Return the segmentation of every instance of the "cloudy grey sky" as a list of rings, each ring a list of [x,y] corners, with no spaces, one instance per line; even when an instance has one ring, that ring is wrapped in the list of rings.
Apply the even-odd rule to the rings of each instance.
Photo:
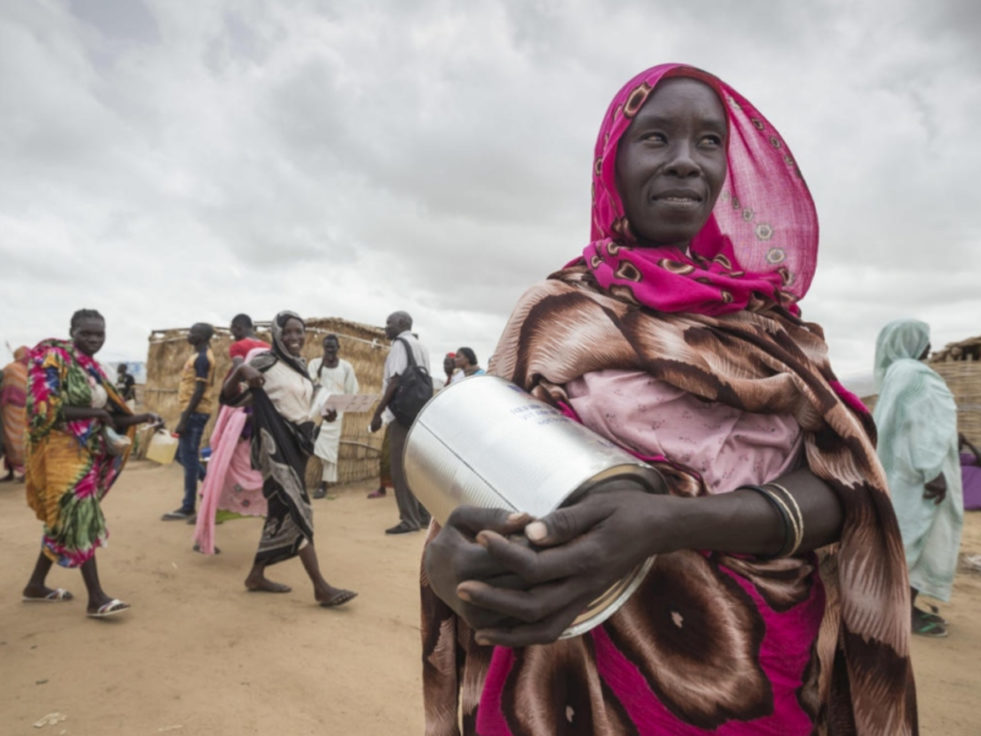
[[[149,330],[206,320],[225,325],[240,310],[266,320],[281,308],[378,324],[394,309],[408,309],[434,357],[468,343],[485,363],[512,305],[523,289],[579,253],[588,237],[590,160],[595,133],[611,95],[638,70],[663,61],[683,61],[714,71],[755,103],[787,139],[814,194],[823,232],[818,275],[802,306],[805,317],[824,325],[837,372],[846,376],[870,371],[875,334],[886,320],[908,315],[930,322],[935,345],[981,333],[981,209],[974,184],[981,167],[977,128],[981,115],[981,7],[971,0],[854,1],[642,0],[327,1],[17,0],[0,4],[0,339],[14,345],[67,334],[68,316],[79,306],[98,307],[109,320],[103,359],[142,359]]]

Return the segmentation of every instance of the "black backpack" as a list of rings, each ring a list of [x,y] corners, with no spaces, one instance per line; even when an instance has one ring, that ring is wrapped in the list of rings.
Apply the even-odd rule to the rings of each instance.
[[[388,407],[400,423],[407,427],[411,425],[422,408],[433,396],[433,384],[427,369],[417,364],[410,345],[404,338],[396,338],[403,346],[406,352],[408,365],[400,375],[397,389]]]

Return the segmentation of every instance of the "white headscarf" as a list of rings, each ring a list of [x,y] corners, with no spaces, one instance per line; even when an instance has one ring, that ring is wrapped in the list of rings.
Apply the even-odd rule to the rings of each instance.
[[[929,325],[921,321],[912,319],[894,320],[883,327],[877,338],[874,368],[874,374],[877,390],[881,391],[883,381],[888,368],[899,359],[919,360],[930,343]]]

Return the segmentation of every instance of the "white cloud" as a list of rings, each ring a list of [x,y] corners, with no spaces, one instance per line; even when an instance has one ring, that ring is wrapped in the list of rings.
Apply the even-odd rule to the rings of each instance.
[[[894,3],[887,15],[870,2],[771,3],[761,0],[706,3],[495,1],[463,5],[442,0],[413,3],[205,2],[47,0],[0,7],[0,244],[0,338],[16,344],[63,332],[73,309],[95,305],[109,318],[106,357],[140,358],[149,330],[206,319],[222,323],[241,310],[266,319],[281,307],[380,324],[392,309],[408,309],[435,356],[469,343],[485,363],[512,304],[522,290],[580,252],[588,235],[589,169],[595,132],[609,98],[626,78],[647,65],[668,60],[688,61],[716,72],[751,99],[787,138],[815,195],[822,226],[822,254],[804,315],[825,325],[837,371],[850,374],[870,368],[875,332],[888,319],[913,313],[932,322],[935,345],[980,331],[973,318],[981,309],[970,275],[978,273],[981,226],[972,186],[981,156],[972,134],[981,110],[977,10],[972,2]]]

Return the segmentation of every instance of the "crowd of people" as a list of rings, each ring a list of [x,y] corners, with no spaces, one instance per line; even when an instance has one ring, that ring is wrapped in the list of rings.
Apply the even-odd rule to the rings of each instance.
[[[352,364],[340,357],[340,341],[336,333],[324,336],[321,355],[307,362],[301,358],[306,323],[292,312],[282,312],[271,322],[271,343],[256,337],[252,318],[240,313],[231,320],[230,372],[219,378],[211,342],[216,330],[209,323],[195,323],[188,331],[189,354],[177,378],[180,416],[172,432],[179,438],[176,459],[184,469],[180,507],[161,516],[162,520],[194,523],[193,550],[206,554],[220,553],[215,543],[215,524],[239,516],[257,516],[265,519],[255,559],[244,583],[249,591],[284,593],[290,588],[265,577],[266,566],[298,556],[311,579],[315,601],[328,608],[353,600],[357,593],[330,585],[322,575],[314,546],[312,499],[324,498],[337,479],[343,413],[321,405],[328,395],[358,394],[359,384]],[[118,366],[114,381],[94,357],[105,341],[106,321],[97,311],[81,309],[71,316],[68,340],[51,339],[15,350],[14,361],[4,368],[0,407],[3,413],[3,454],[10,480],[26,480],[28,502],[44,526],[42,549],[23,595],[24,602],[70,600],[74,597],[67,589],[46,587],[45,581],[52,564],[80,568],[88,594],[87,615],[101,619],[130,609],[126,602],[106,595],[99,583],[94,554],[109,536],[100,504],[126,463],[138,424],[164,424],[156,413],[136,413],[135,380],[124,363]],[[419,531],[429,523],[429,515],[405,483],[401,454],[408,428],[387,409],[409,356],[429,374],[428,352],[412,331],[412,318],[398,311],[388,318],[385,333],[394,342],[384,367],[383,397],[372,420],[373,432],[386,426],[379,488],[368,496],[375,499],[386,494],[386,482],[394,486],[400,520],[387,534]],[[320,484],[310,493],[305,484],[306,464],[315,454],[323,467]],[[467,357],[457,375],[482,374],[471,348],[460,348]],[[217,418],[208,441],[207,462],[202,461],[203,432],[214,412]]]
[[[800,307],[817,265],[818,225],[812,198],[785,140],[749,101],[711,73],[670,63],[645,70],[622,86],[602,119],[592,167],[592,236],[580,256],[523,295],[506,326],[488,368],[654,467],[661,481],[656,491],[627,478],[612,478],[578,502],[538,519],[503,509],[458,507],[441,527],[407,485],[401,458],[412,419],[401,404],[418,371],[429,374],[428,353],[404,310],[388,315],[384,333],[392,341],[370,430],[385,432],[387,468],[370,499],[385,495],[388,474],[400,517],[386,534],[408,534],[428,527],[421,588],[425,725],[429,734],[523,733],[914,734],[918,730],[909,635],[946,636],[949,625],[938,613],[915,606],[918,594],[949,599],[963,515],[956,406],[942,379],[923,362],[930,346],[927,325],[908,319],[885,326],[877,342],[875,372],[879,393],[874,415],[834,378],[821,328],[801,319]],[[181,505],[162,518],[195,523],[196,550],[214,553],[214,525],[218,512],[264,516],[261,538],[245,584],[249,590],[282,593],[289,588],[266,577],[267,566],[299,556],[320,605],[335,608],[357,594],[326,582],[315,551],[312,499],[324,498],[336,480],[342,414],[318,408],[317,392],[356,393],[360,385],[334,334],[322,339],[322,356],[304,362],[305,322],[286,310],[273,319],[269,344],[256,338],[247,315],[233,318],[230,374],[216,377],[210,324],[190,328],[191,352],[180,375],[179,459],[185,469]],[[26,474],[29,503],[45,526],[42,547],[23,599],[64,601],[71,593],[44,585],[52,562],[82,569],[91,617],[115,615],[128,607],[100,589],[94,555],[106,535],[100,503],[125,463],[134,426],[160,418],[136,412],[94,359],[105,338],[105,321],[96,311],[80,310],[71,319],[70,340],[48,340],[18,353],[4,374],[5,449],[9,422],[28,427],[25,452],[10,444],[9,475]],[[561,636],[583,608],[647,559],[654,559],[639,587],[613,616],[581,637]],[[485,372],[466,345],[444,356],[445,387]],[[217,408],[208,470],[199,458],[205,424]],[[323,462],[322,477],[311,494],[304,470],[312,454]]]

